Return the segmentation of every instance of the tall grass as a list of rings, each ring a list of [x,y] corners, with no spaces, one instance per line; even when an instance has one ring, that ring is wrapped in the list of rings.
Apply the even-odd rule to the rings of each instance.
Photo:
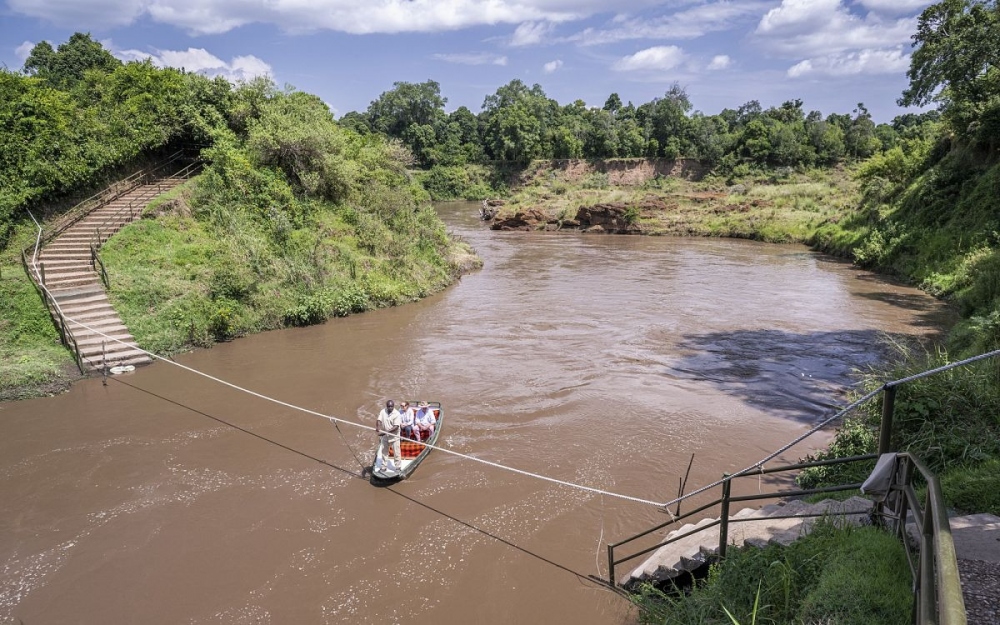
[[[786,623],[857,625],[903,625],[910,622],[911,591],[909,571],[902,546],[893,536],[871,527],[839,527],[832,522],[819,522],[809,535],[785,547],[774,545],[763,548],[737,548],[730,550],[725,561],[712,566],[709,577],[685,594],[665,594],[646,584],[634,599],[640,610],[640,622],[647,624],[685,624]]]
[[[912,452],[926,462],[930,469],[941,476],[946,499],[966,511],[979,512],[997,509],[996,489],[989,486],[1000,486],[1000,479],[990,479],[989,470],[1000,458],[1000,363],[993,359],[956,368],[897,386],[891,444],[893,449]],[[881,418],[881,401],[869,401],[844,420],[827,450],[816,455],[816,459],[839,457],[876,452]],[[900,379],[953,362],[944,348],[928,353],[896,343],[896,352],[890,367],[867,372],[858,391],[862,393],[877,389],[888,381]],[[871,468],[838,466],[809,468],[799,475],[798,482],[806,487],[862,481]]]

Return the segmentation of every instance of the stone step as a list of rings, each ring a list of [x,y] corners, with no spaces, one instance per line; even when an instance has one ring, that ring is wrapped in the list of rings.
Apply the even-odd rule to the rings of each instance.
[[[91,353],[91,347],[99,354],[104,344],[108,352],[119,351],[126,347],[121,343],[128,343],[129,347],[133,347],[137,344],[135,340],[126,328],[124,331],[113,332],[106,332],[102,334],[98,334],[91,331],[78,329],[73,331],[74,338],[82,353]]]
[[[57,268],[46,268],[46,282],[58,279],[63,279],[84,276],[97,276],[96,272],[90,267],[89,262],[72,266],[61,266]]]
[[[67,290],[62,291],[55,295],[57,301],[60,305],[67,304],[73,301],[92,301],[96,298],[102,298],[106,300],[107,296],[102,286]]]
[[[74,287],[79,287],[91,284],[100,284],[100,278],[95,274],[91,274],[87,276],[83,276],[63,278],[52,278],[46,277],[46,286],[54,293],[61,289]]]
[[[74,319],[84,320],[88,318],[92,319],[96,316],[106,316],[108,312],[114,313],[114,309],[108,300],[102,301],[95,301],[77,304],[64,305],[60,303],[59,305],[64,315]]]
[[[853,497],[845,501],[825,500],[816,504],[809,504],[799,499],[767,505],[760,508],[745,508],[731,515],[727,530],[727,543],[736,545],[762,547],[772,544],[788,545],[805,535],[821,516],[827,515],[848,523],[860,524],[865,520],[871,508],[871,502],[861,497]],[[712,561],[718,554],[721,528],[717,525],[660,547],[628,575],[624,583],[627,586],[638,581],[663,582],[694,570]],[[692,525],[688,524],[668,534],[664,542],[697,527],[704,527],[716,520],[709,518]]]
[[[106,317],[106,318],[91,320],[76,320],[81,322],[79,323],[71,321],[66,324],[78,341],[92,337],[100,339],[106,336],[121,339],[123,335],[131,336],[126,326],[116,317]]]
[[[81,251],[66,251],[60,250],[52,252],[43,252],[39,259],[39,266],[44,265],[47,261],[52,260],[62,261],[67,260],[76,260],[89,263],[91,257],[89,248]]]
[[[78,341],[81,355],[89,359],[100,359],[102,355],[106,353],[109,361],[113,359],[112,357],[127,352],[137,351],[138,348],[134,340],[128,341],[124,339],[118,339],[123,342],[105,340],[106,344],[103,347],[101,341],[93,342],[86,342],[82,344]]]
[[[121,352],[108,356],[107,363],[110,366],[127,365],[132,365],[139,366],[149,364],[153,361],[148,355],[138,350],[130,350]],[[84,357],[83,360],[86,368],[91,371],[98,370],[102,368],[103,361],[100,355],[96,357]]]

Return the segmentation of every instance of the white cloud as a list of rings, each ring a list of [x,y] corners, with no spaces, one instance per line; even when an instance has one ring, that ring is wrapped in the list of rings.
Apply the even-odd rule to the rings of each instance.
[[[85,2],[72,0],[8,0],[7,7],[12,12],[46,20],[63,26],[85,30],[89,26],[105,29],[109,27],[127,25],[143,14],[151,0],[89,0]]]
[[[837,54],[803,60],[788,69],[787,75],[792,78],[799,78],[814,75],[839,76],[849,76],[863,74],[896,74],[905,72],[909,67],[910,55],[903,53],[902,48],[865,50],[843,54]]]
[[[605,0],[368,0],[362,3],[355,0],[198,0],[89,0],[85,2],[74,0],[8,0],[8,7],[15,13],[43,19],[63,26],[81,29],[127,25],[146,15],[157,22],[176,26],[197,34],[218,34],[252,23],[266,23],[291,32],[327,30],[357,34],[413,32],[437,32],[484,25],[562,22],[581,19],[608,10]],[[647,7],[650,0],[621,0],[622,9]]]
[[[682,49],[676,46],[655,46],[622,58],[615,62],[612,67],[617,71],[666,71],[676,67],[684,60],[685,55]]]
[[[916,29],[916,17],[906,17],[895,19],[885,19],[871,12],[863,18],[850,12],[840,0],[782,0],[781,5],[768,11],[761,19],[755,31],[758,42],[769,52],[787,58],[824,56],[862,50],[892,48],[909,42],[912,34]]]
[[[484,52],[479,53],[433,54],[432,58],[450,63],[468,65],[494,65],[505,66],[507,63],[507,57]]]
[[[545,63],[543,67],[545,73],[552,73],[562,67],[563,61],[558,59]]]
[[[730,67],[732,61],[728,55],[715,55],[707,67],[706,70],[722,70]]]
[[[857,4],[861,5],[870,10],[882,13],[897,15],[905,14],[909,15],[921,11],[934,3],[927,0],[857,0]]]
[[[33,42],[27,40],[15,48],[15,53],[16,57],[22,61],[22,62],[26,60],[30,54],[32,50],[36,44]]]
[[[510,41],[510,45],[516,47],[540,44],[554,29],[554,24],[547,22],[526,22],[519,25],[512,36]]]
[[[189,48],[183,51],[171,50],[155,50],[152,54],[136,50],[115,50],[109,45],[114,55],[125,61],[149,59],[158,67],[172,67],[212,77],[222,76],[233,82],[249,80],[261,76],[272,76],[272,67],[254,55],[236,56],[227,62],[202,48]]]
[[[597,45],[637,39],[695,39],[710,33],[730,30],[736,27],[740,22],[751,18],[756,19],[766,7],[772,6],[773,2],[754,0],[738,0],[713,2],[699,5],[689,9],[653,19],[626,16],[619,13],[612,22],[616,27],[609,29],[587,29],[565,40],[578,42],[582,45]]]

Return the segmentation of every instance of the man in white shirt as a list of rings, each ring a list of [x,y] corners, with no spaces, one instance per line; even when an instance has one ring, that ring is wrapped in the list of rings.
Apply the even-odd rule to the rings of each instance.
[[[392,469],[398,471],[401,465],[400,444],[400,436],[401,420],[400,413],[395,409],[393,400],[388,400],[384,408],[377,417],[375,429],[380,437],[380,444],[377,451],[375,465],[375,469],[384,470],[390,464],[387,458],[389,448],[391,445],[395,461]]]
[[[432,435],[436,422],[436,418],[433,409],[430,408],[427,402],[420,402],[415,418],[415,428],[418,433],[421,440],[426,440]]]
[[[407,401],[403,401],[400,406],[401,424],[401,434],[404,439],[408,439],[415,440],[417,435],[415,424],[415,410],[411,407]]]

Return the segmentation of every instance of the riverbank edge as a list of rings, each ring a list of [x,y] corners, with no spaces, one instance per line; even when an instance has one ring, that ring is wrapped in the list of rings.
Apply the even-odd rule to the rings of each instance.
[[[14,226],[14,233],[0,261],[0,312],[4,313],[0,331],[13,331],[20,339],[0,345],[0,354],[4,361],[0,366],[0,401],[15,401],[52,396],[68,391],[74,383],[101,373],[85,374],[80,372],[70,350],[62,345],[50,315],[32,282],[21,264],[13,260],[20,250],[33,244],[38,229],[33,222],[22,221]],[[471,247],[461,238],[450,235],[447,259],[451,269],[446,279],[421,290],[420,295],[406,301],[415,301],[442,291],[456,283],[462,276],[476,271],[482,267],[482,261]],[[152,200],[144,210],[144,217],[138,223],[148,219],[156,220],[163,216],[165,206],[174,205],[168,212],[185,203],[177,195],[186,192],[187,184]],[[205,345],[189,343],[175,349],[156,350],[157,355],[167,357],[211,347],[216,342],[227,342],[262,332],[291,327],[292,324],[282,322]],[[365,312],[392,305],[381,301],[366,301],[362,310],[353,310],[348,313],[331,312],[320,322],[325,323],[337,317]],[[22,371],[13,374],[21,379],[21,383],[5,384],[18,366]],[[181,212],[190,214],[190,209],[185,206]],[[113,287],[108,294],[114,298]]]

